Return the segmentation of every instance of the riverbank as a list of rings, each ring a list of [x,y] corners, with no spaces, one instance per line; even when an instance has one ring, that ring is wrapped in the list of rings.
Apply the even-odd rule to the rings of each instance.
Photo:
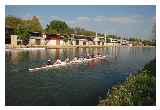
[[[145,65],[143,69],[136,74],[129,76],[127,80],[123,83],[122,84],[113,86],[103,98],[103,99],[100,100],[98,106],[125,106],[123,105],[130,106],[155,106],[156,104],[156,60],[154,60]]]
[[[57,46],[59,45],[55,46],[49,47],[45,45],[41,45],[29,46],[24,46],[24,45],[16,47],[17,48],[10,48],[12,47],[7,45],[6,48],[7,49],[16,49],[31,48],[43,48],[50,49],[65,48],[97,48],[112,47],[123,47],[121,48],[126,47],[132,48],[133,47],[133,48],[136,47],[154,47],[156,46],[119,46],[105,45],[78,45],[72,46],[74,45],[68,46],[66,45],[62,46]]]

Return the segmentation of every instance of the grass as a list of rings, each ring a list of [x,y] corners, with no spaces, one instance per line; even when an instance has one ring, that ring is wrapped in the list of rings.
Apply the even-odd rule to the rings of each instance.
[[[156,60],[154,60],[144,66],[144,68],[136,74],[134,75],[129,76],[127,80],[123,83],[119,85],[114,86],[111,90],[108,90],[108,94],[107,92],[104,98],[100,100],[98,105],[103,106],[110,106],[108,105],[115,106],[152,106],[156,105]]]

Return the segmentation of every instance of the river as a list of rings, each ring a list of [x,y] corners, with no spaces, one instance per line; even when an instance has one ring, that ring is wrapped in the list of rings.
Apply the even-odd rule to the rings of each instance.
[[[148,62],[156,57],[156,51],[155,47],[134,48],[130,48],[124,47],[125,48],[115,47],[110,47],[106,48],[81,48],[59,49],[6,49],[5,54],[5,105],[21,105],[19,106],[27,105],[39,105],[37,106],[46,105],[57,106],[66,105],[75,106],[88,105],[88,106],[92,105],[96,105],[100,97],[104,95],[104,93],[114,85],[120,83],[125,80],[129,74],[134,73],[140,69]],[[104,55],[108,56],[105,61],[94,61],[82,64],[71,65],[63,67],[58,68],[54,68],[33,72],[29,72],[28,69],[36,67],[47,63],[47,59],[50,57],[53,63],[59,56],[63,61],[68,55],[71,59],[75,56],[86,56],[87,53],[91,54],[95,54],[100,53]]]

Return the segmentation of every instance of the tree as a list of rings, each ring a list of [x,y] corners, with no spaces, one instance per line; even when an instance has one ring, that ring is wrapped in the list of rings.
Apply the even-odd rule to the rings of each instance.
[[[114,39],[118,37],[115,35],[107,35],[108,38],[114,38]]]
[[[72,28],[72,33],[79,34],[80,35],[93,36],[95,35],[95,32],[87,30],[83,28],[79,27],[74,27],[76,28]]]
[[[42,27],[40,23],[38,18],[35,16],[33,16],[31,20],[27,22],[31,25],[30,28],[31,26],[31,31],[34,32],[42,32]]]
[[[20,26],[23,22],[24,21],[19,18],[12,16],[6,16],[5,21],[5,26],[9,27],[15,30],[18,26],[19,24]]]
[[[6,20],[5,24],[6,26],[11,28],[15,30],[20,27],[17,26],[21,26],[20,25],[24,27],[29,28],[29,30],[31,30],[33,32],[42,32],[42,30],[43,30],[38,18],[35,16],[33,16],[31,20],[29,19],[26,20],[22,19],[12,16],[8,16],[4,19]]]
[[[48,26],[47,24],[46,32],[48,33],[52,33],[65,34],[69,32],[69,28],[67,24],[63,21],[58,20],[54,20],[50,22]]]
[[[19,38],[22,42],[22,44],[27,45],[29,42],[30,34],[31,30],[30,32],[29,28],[19,25],[17,29],[16,28],[16,33],[18,36],[18,40]]]

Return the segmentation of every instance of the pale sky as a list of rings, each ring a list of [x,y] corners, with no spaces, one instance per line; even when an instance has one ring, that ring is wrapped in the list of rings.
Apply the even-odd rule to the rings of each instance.
[[[99,32],[116,33],[120,35],[125,35],[126,37],[130,37],[139,36],[143,39],[148,39],[151,37],[152,33],[152,27],[156,17],[156,7],[151,5],[147,5],[145,6],[141,5],[135,6],[137,5],[117,5],[119,6],[113,5],[102,5],[104,6],[98,5],[100,6],[92,5],[86,6],[80,5],[76,5],[72,6],[68,5],[58,5],[54,6],[44,5],[39,6],[37,5],[20,5],[22,6],[14,5],[9,5],[7,6],[6,7],[6,16],[11,15],[25,19],[29,19],[33,16],[38,16],[40,20],[40,21],[44,28],[52,20],[56,19],[65,21],[70,27],[72,27],[79,26],[89,30]]]

